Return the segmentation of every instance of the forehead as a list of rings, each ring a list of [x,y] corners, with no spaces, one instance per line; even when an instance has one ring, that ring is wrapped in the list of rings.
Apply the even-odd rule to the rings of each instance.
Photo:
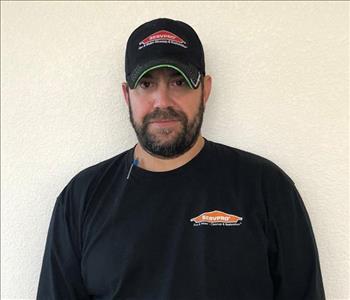
[[[174,69],[165,67],[161,67],[163,68],[159,68],[151,70],[145,74],[142,78],[151,78],[155,79],[163,77],[168,78],[170,78],[182,76],[179,72]]]

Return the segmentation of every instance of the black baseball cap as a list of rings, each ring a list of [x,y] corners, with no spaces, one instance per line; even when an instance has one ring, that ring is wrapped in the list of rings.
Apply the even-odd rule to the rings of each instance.
[[[126,80],[130,88],[134,89],[137,85],[140,79],[148,72],[156,68],[167,67],[177,70],[185,79],[190,87],[194,89],[198,88],[201,76],[205,76],[205,65],[203,48],[200,39],[192,27],[183,22],[166,18],[159,18],[143,24],[133,31],[128,40],[126,49],[125,60],[125,66]]]

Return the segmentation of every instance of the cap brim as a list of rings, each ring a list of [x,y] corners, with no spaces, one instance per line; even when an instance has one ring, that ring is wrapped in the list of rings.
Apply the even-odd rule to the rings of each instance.
[[[137,66],[131,74],[127,77],[127,81],[131,89],[134,89],[137,85],[142,77],[147,73],[152,70],[160,68],[170,68],[174,69],[180,73],[184,78],[192,89],[198,88],[200,82],[201,74],[196,67],[188,64],[181,63],[177,61],[164,59],[160,59],[158,60],[150,61],[144,64]]]

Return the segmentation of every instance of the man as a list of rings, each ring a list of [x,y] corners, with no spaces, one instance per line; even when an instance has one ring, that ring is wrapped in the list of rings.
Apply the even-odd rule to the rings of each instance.
[[[200,134],[205,106],[211,90],[211,77],[206,75],[202,44],[194,30],[185,23],[168,19],[156,19],[140,26],[131,35],[127,44],[125,66],[127,82],[122,85],[124,97],[129,109],[131,123],[137,135],[138,143],[130,149],[114,157],[82,171],[73,178],[58,197],[50,225],[38,290],[38,299],[78,299],[191,300],[195,299],[226,300],[230,299],[245,300],[314,300],[325,299],[317,250],[310,222],[302,200],[292,180],[274,163],[257,155],[208,140]]]

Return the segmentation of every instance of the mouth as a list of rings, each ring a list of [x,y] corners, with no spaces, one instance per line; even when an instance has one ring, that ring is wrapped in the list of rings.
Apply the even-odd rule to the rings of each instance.
[[[151,123],[165,123],[178,122],[178,120],[174,119],[163,119],[159,120],[155,120],[148,122]]]
[[[168,126],[176,124],[176,123],[180,121],[179,120],[171,119],[164,119],[166,120],[162,119],[164,120],[154,120],[148,123],[153,124],[159,126]]]

